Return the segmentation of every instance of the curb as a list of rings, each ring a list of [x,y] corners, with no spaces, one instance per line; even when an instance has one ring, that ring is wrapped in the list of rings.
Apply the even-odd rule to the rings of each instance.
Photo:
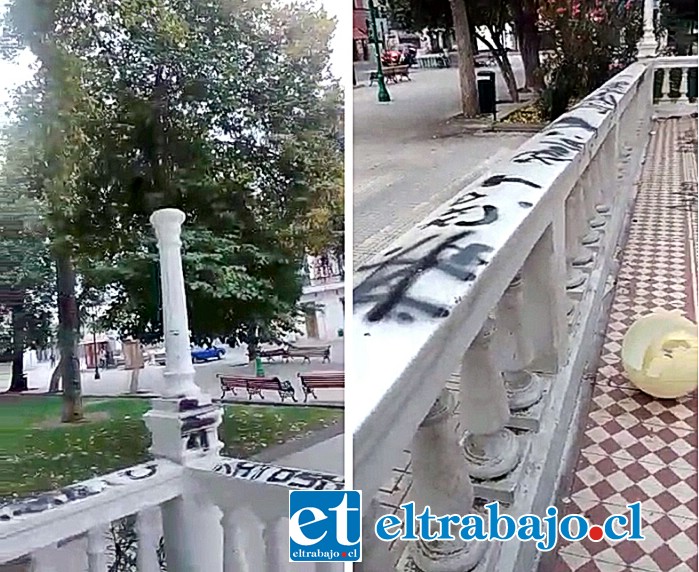
[[[320,443],[324,442],[344,433],[344,423],[338,422],[325,428],[315,431],[310,435],[291,440],[281,444],[268,447],[252,457],[253,460],[264,462],[273,462],[277,460],[300,452]]]

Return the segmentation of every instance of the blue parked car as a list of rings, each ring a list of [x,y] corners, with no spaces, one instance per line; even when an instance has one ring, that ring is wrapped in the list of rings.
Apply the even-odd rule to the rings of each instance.
[[[210,347],[212,348],[196,349],[192,349],[191,352],[192,361],[196,363],[197,362],[201,362],[208,361],[214,359],[221,360],[225,354],[225,350],[220,347]]]

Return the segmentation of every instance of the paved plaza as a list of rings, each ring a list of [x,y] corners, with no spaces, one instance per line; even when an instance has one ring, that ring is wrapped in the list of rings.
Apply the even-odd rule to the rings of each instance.
[[[263,362],[265,375],[278,376],[281,380],[289,380],[296,389],[296,398],[303,403],[303,393],[297,376],[300,371],[344,370],[344,344],[342,339],[326,342],[331,345],[331,362],[322,364],[320,358],[311,358],[311,363],[303,363],[299,357],[284,364],[280,359],[270,363]],[[221,393],[218,375],[236,373],[255,374],[255,364],[240,365],[247,361],[243,352],[229,351],[223,360],[194,365],[195,371],[195,381],[200,388],[214,398],[219,398]],[[87,396],[111,396],[128,394],[130,382],[131,372],[121,369],[100,370],[101,380],[94,380],[94,371],[82,371],[81,378],[83,394]],[[161,394],[164,367],[155,365],[146,365],[139,375],[139,390],[145,394]],[[29,393],[45,393],[48,389],[52,369],[47,362],[43,362],[26,372],[28,377]],[[344,394],[343,390],[327,389],[315,391],[319,399],[309,398],[308,404],[319,404],[338,405],[344,402]],[[10,364],[0,364],[0,394],[10,386]],[[264,400],[253,396],[254,403],[276,403],[280,401],[279,397],[275,392],[266,391]],[[237,397],[227,392],[226,401],[235,402],[248,402],[248,396],[244,390],[237,390]],[[285,403],[292,403],[287,399]]]
[[[469,183],[482,175],[527,139],[528,135],[519,133],[466,133],[448,137],[442,136],[446,122],[460,112],[458,69],[415,70],[411,81],[388,85],[393,102],[386,104],[377,103],[377,85],[354,89],[354,185],[354,267],[361,266]],[[498,98],[503,99],[508,95],[499,72],[496,77]],[[521,59],[515,55],[512,60],[519,83],[523,82]]]

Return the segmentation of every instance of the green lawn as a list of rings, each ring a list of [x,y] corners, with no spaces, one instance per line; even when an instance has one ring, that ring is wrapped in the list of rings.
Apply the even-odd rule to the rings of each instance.
[[[146,461],[150,458],[148,451],[150,437],[141,416],[150,408],[147,399],[85,399],[85,412],[91,421],[75,425],[64,425],[59,423],[61,404],[60,397],[0,397],[0,462],[0,498],[49,490]],[[342,411],[308,407],[289,407],[226,405],[223,423],[218,434],[225,445],[222,454],[227,456],[248,457],[271,445],[281,443],[341,420]]]

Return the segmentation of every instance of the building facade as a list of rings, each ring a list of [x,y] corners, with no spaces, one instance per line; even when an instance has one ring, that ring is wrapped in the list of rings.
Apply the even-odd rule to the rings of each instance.
[[[299,324],[299,328],[302,333],[302,339],[328,341],[344,336],[344,260],[329,253],[321,256],[307,256],[303,271],[304,280],[303,293],[300,301],[303,309],[303,316]]]

